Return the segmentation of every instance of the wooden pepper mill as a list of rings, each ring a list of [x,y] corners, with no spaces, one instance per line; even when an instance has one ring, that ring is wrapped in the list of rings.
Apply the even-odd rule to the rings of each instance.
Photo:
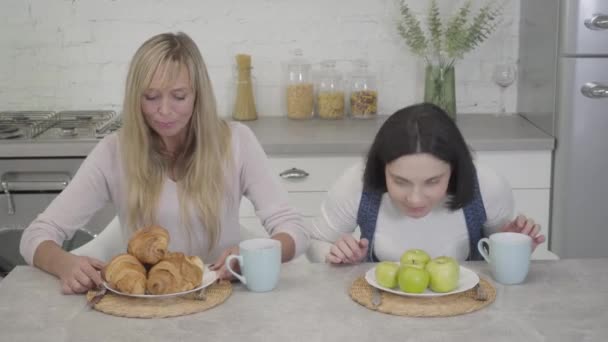
[[[257,119],[257,114],[253,92],[251,72],[252,69],[251,64],[251,55],[239,54],[236,57],[238,75],[236,83],[236,96],[233,113],[232,115],[234,120],[245,121]]]

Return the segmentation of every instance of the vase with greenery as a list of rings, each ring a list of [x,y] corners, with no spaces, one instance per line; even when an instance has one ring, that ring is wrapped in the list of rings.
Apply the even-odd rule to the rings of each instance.
[[[424,101],[433,103],[441,107],[455,120],[456,115],[455,62],[486,40],[497,27],[502,10],[502,6],[492,1],[480,7],[478,11],[474,13],[472,0],[468,0],[443,23],[437,0],[431,0],[426,18],[426,30],[422,27],[421,22],[410,9],[404,0],[400,0],[400,16],[397,26],[399,33],[414,54],[423,58],[426,64],[425,75]]]

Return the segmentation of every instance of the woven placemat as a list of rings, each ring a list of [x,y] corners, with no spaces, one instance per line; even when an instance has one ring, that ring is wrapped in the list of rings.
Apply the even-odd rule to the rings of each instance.
[[[381,304],[375,308],[371,301],[373,287],[367,283],[364,277],[359,277],[353,283],[349,292],[351,298],[356,302],[372,310],[394,315],[416,317],[443,317],[459,315],[477,311],[491,304],[496,299],[496,290],[492,284],[484,279],[480,279],[480,286],[483,293],[485,294],[486,300],[480,300],[476,299],[476,289],[473,289],[455,294],[436,297],[420,297],[402,296],[384,291],[380,291],[381,299]]]
[[[186,315],[201,312],[212,308],[224,302],[232,294],[232,284],[228,281],[222,281],[214,283],[207,288],[205,294],[205,300],[195,299],[195,293],[178,297],[173,297],[161,299],[129,297],[118,295],[108,291],[98,303],[93,306],[98,311],[115,316],[135,318],[162,318]],[[87,300],[90,300],[97,293],[94,291],[87,292]]]

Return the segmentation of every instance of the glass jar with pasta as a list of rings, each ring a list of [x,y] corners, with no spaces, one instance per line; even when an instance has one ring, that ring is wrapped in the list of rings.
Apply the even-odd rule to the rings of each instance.
[[[314,90],[311,71],[311,64],[306,61],[302,56],[302,50],[296,49],[294,52],[294,57],[287,63],[287,81],[285,94],[286,96],[287,118],[299,120],[312,118],[314,114]]]
[[[317,112],[320,119],[342,119],[345,115],[345,95],[344,93],[341,74],[335,69],[336,63],[332,60],[326,60],[321,63],[321,69],[318,86],[317,103]]]
[[[350,97],[349,95],[350,105],[350,113],[351,117],[356,118],[366,119],[375,117],[377,115],[378,101],[378,96],[376,84],[376,78],[368,69],[368,62],[364,60],[356,60],[354,63],[354,69],[351,78]]]

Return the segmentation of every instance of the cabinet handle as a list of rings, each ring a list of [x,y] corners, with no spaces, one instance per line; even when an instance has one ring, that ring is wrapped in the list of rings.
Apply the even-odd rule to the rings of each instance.
[[[68,173],[60,172],[5,172],[0,177],[0,185],[7,199],[7,211],[8,215],[15,215],[15,207],[12,196],[11,191],[48,191],[61,192],[67,186],[71,179],[70,175]]]
[[[593,30],[604,30],[608,29],[608,15],[599,14],[595,14],[590,18],[585,20],[585,26],[590,29]]]
[[[292,168],[282,172],[279,174],[281,178],[286,179],[303,179],[309,176],[309,173],[303,170],[296,168]]]
[[[9,215],[14,215],[15,213],[13,201],[11,194],[9,190],[8,184],[6,182],[2,182],[1,184],[5,195],[6,195],[8,204],[7,213]]]
[[[589,98],[595,99],[602,98],[608,98],[608,85],[593,82],[589,82],[585,84],[584,84],[581,89],[581,93],[585,96]]]

